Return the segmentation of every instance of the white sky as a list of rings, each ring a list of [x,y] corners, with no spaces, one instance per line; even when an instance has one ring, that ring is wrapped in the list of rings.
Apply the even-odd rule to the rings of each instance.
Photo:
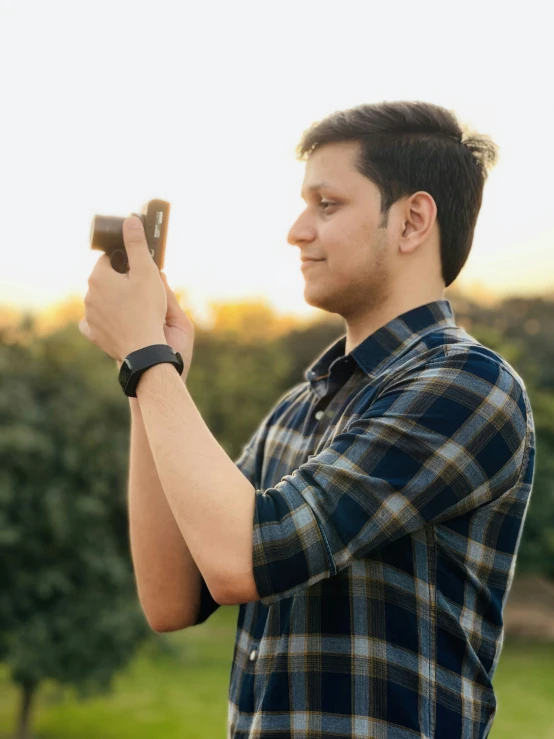
[[[303,131],[313,122],[338,109],[385,100],[426,100],[454,110],[461,122],[491,136],[500,147],[500,158],[487,183],[471,255],[457,283],[462,287],[478,283],[499,294],[527,294],[554,290],[552,202],[554,172],[552,78],[554,67],[547,4],[539,1],[522,3],[513,12],[506,3],[487,1],[458,3],[297,0],[293,2],[170,2],[0,0],[0,177],[2,260],[0,271],[0,303],[34,309],[86,294],[88,277],[101,253],[89,249],[90,224],[94,214],[126,216],[154,197],[171,201],[165,268],[171,288],[185,290],[188,302],[201,314],[212,300],[264,297],[280,312],[308,315],[320,312],[304,303],[298,249],[286,243],[288,229],[304,206],[299,194],[305,166],[295,160],[294,149]]]

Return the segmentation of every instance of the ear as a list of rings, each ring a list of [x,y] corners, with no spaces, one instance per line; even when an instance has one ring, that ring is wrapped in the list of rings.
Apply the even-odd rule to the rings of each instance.
[[[404,220],[404,227],[399,247],[403,253],[412,253],[419,245],[427,240],[431,234],[436,223],[437,207],[434,199],[430,194],[425,191],[419,191],[406,199],[403,216]]]

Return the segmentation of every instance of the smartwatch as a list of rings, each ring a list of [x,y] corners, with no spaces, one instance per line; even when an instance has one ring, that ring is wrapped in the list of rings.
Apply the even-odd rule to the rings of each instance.
[[[136,397],[136,389],[141,376],[145,371],[151,367],[161,363],[170,363],[174,365],[180,375],[182,375],[184,368],[184,364],[181,354],[175,351],[169,346],[165,344],[148,346],[133,352],[126,356],[122,363],[118,376],[119,382],[126,396],[131,397]]]

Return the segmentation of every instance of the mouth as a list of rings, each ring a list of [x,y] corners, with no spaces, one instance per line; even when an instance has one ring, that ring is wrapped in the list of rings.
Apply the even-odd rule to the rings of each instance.
[[[314,265],[316,265],[325,261],[325,259],[316,260],[312,259],[304,259],[306,260],[302,260],[301,269],[303,270],[308,268]]]

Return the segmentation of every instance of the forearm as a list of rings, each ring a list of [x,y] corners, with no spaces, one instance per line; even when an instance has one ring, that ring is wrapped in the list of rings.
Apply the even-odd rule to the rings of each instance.
[[[131,551],[140,602],[147,619],[155,631],[175,630],[194,623],[200,604],[201,575],[170,509],[157,472],[145,430],[141,412],[137,399],[130,397],[131,429],[128,500]]]
[[[169,364],[163,363],[149,369],[139,381],[137,393],[147,435],[163,489],[174,517],[196,563],[215,599],[221,601],[217,596],[231,591],[234,581],[242,581],[252,573],[252,548],[255,489],[216,440],[205,423],[181,378]]]

